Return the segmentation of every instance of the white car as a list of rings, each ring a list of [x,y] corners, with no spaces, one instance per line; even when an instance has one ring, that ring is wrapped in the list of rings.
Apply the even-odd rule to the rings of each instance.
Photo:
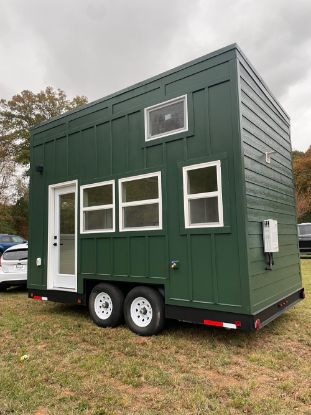
[[[10,286],[22,285],[26,285],[27,281],[27,273],[28,251],[28,244],[26,243],[12,246],[5,251],[0,259],[0,290],[6,288]]]

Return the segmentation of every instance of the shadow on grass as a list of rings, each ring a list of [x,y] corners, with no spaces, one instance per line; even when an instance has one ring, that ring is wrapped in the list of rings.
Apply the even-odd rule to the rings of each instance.
[[[292,317],[286,314],[280,316],[258,331],[248,332],[237,330],[233,330],[200,325],[172,320],[167,320],[165,328],[162,335],[187,339],[190,338],[195,341],[206,341],[208,338],[214,340],[218,343],[237,345],[246,343],[250,346],[256,346],[257,343],[264,340],[272,334],[280,333],[284,329],[285,332],[287,324],[291,321]]]
[[[28,293],[26,284],[23,285],[13,286],[11,286],[6,288],[6,290],[2,291],[2,294],[13,295],[19,294],[21,293],[25,293],[26,297]]]
[[[245,344],[255,347],[258,342],[261,342],[271,335],[286,329],[287,324],[293,318],[287,314],[280,316],[262,329],[258,331],[250,332],[245,332],[238,330],[234,330],[212,327],[167,319],[165,325],[164,329],[159,336],[166,338],[174,338],[182,340],[189,340],[197,342],[204,342],[212,340],[218,343],[226,345],[230,344],[236,346],[240,344]],[[71,317],[76,321],[81,319],[81,322],[87,320],[91,321],[87,306],[72,305],[57,303],[49,303],[50,307],[42,309],[42,313],[62,317],[62,316]],[[124,322],[120,327],[126,328]]]

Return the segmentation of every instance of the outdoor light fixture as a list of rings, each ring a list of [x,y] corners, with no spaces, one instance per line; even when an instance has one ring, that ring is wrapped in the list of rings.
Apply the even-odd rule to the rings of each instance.
[[[41,173],[39,174],[43,174],[44,167],[42,166],[44,165],[37,165],[35,168],[36,172]]]
[[[271,154],[276,153],[276,151],[269,151],[265,152],[265,157],[266,163],[269,163],[270,165],[271,159]]]

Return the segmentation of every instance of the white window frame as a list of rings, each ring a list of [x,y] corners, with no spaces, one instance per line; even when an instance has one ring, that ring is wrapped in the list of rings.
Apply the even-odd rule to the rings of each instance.
[[[115,183],[114,179],[109,181],[106,181],[80,186],[80,233],[83,234],[98,233],[102,233],[115,232]],[[112,204],[108,204],[89,207],[84,207],[83,204],[84,194],[84,190],[91,188],[103,186],[105,185],[112,185]],[[84,227],[84,212],[90,211],[107,210],[112,208],[112,228],[107,229],[103,229],[85,230]]]
[[[120,232],[138,231],[155,230],[162,230],[162,189],[161,172],[147,173],[149,174],[138,175],[120,179],[118,184],[119,188],[119,228]],[[154,204],[156,203],[158,204],[159,214],[159,226],[133,227],[124,228],[123,212],[123,208],[134,206],[141,206],[149,204]],[[154,199],[148,199],[136,201],[128,202],[123,202],[122,197],[122,184],[126,182],[142,179],[149,178],[152,177],[158,177],[158,198]]]
[[[221,160],[197,164],[183,167],[183,187],[184,209],[184,214],[185,228],[201,228],[220,227],[224,227],[223,218],[223,206],[222,191],[221,168]],[[199,169],[216,166],[217,186],[217,191],[200,193],[192,194],[188,194],[188,172],[194,170]],[[207,198],[211,198],[216,196],[218,199],[218,212],[219,222],[199,223],[191,224],[190,219],[190,200]]]
[[[146,142],[157,139],[175,134],[186,131],[188,131],[188,110],[187,95],[183,95],[178,97],[162,102],[146,108],[144,110],[145,133],[145,140]],[[152,136],[150,136],[149,131],[149,113],[154,110],[162,108],[179,101],[183,101],[184,107],[184,127],[182,128],[163,133]]]

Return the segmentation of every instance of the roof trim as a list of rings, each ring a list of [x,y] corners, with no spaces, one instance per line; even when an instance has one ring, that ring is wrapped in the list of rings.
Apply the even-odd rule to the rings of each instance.
[[[241,52],[239,46],[235,43],[229,45],[195,59],[161,73],[152,77],[146,79],[116,92],[108,95],[104,97],[69,111],[63,114],[49,119],[31,128],[31,132],[38,128],[46,126],[51,123],[55,121],[65,117],[89,108],[96,105],[104,102],[109,99],[113,98],[153,82],[167,76],[189,67],[193,66],[203,61],[228,52],[232,50],[238,50]]]

